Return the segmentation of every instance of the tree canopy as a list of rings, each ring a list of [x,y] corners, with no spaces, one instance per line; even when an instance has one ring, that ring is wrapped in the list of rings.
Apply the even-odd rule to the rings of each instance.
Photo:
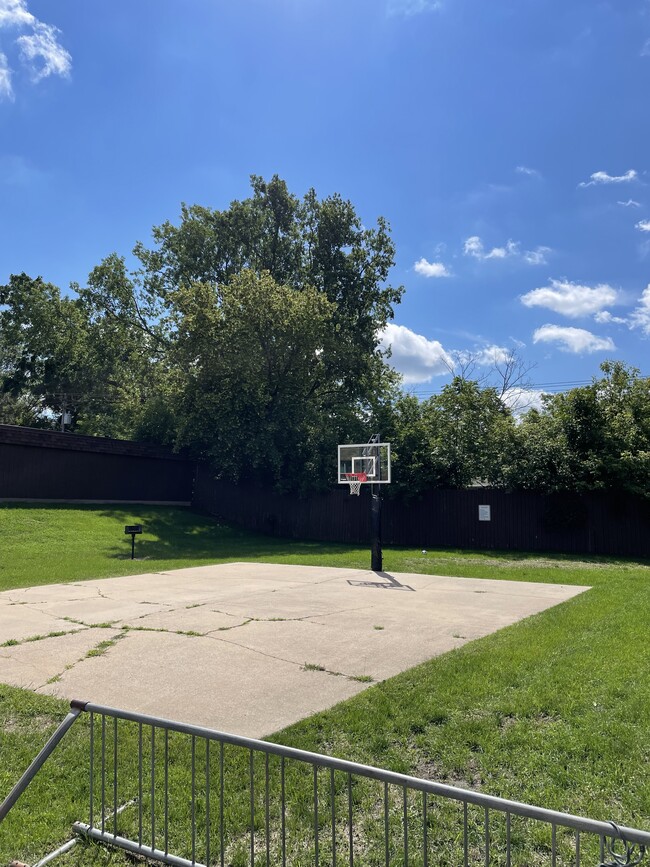
[[[297,490],[330,485],[335,479],[335,446],[339,442],[364,441],[377,430],[393,444],[395,490],[417,494],[432,486],[461,488],[476,485],[544,491],[626,490],[646,494],[650,491],[650,380],[620,362],[605,362],[591,385],[562,394],[545,396],[542,408],[514,415],[508,392],[523,392],[528,367],[514,352],[496,369],[496,386],[477,379],[471,354],[459,354],[460,368],[440,393],[423,402],[405,392],[380,345],[380,336],[404,290],[388,282],[396,251],[384,218],[368,229],[351,204],[336,194],[320,200],[313,189],[298,199],[277,176],[268,181],[253,176],[251,196],[222,210],[182,205],[180,220],[153,227],[153,245],[135,244],[133,268],[117,253],[109,254],[69,296],[39,277],[14,274],[0,290],[0,422],[54,427],[64,411],[70,412],[73,431],[167,443],[211,462],[216,475]]]

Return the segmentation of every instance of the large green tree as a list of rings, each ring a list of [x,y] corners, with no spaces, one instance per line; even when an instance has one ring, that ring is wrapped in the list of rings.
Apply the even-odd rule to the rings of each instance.
[[[562,394],[545,396],[543,410],[532,410],[526,414],[518,431],[519,447],[519,460],[512,477],[513,484],[527,489],[549,491],[625,490],[646,495],[650,494],[650,378],[640,376],[639,371],[620,362],[607,361],[601,365],[602,376],[589,385]]]
[[[81,432],[113,436],[129,436],[142,409],[141,387],[150,377],[149,362],[141,335],[125,326],[119,319],[102,316],[96,317],[84,298],[75,295],[63,296],[57,286],[24,274],[10,276],[9,282],[0,288],[0,417],[3,422],[51,427],[58,426],[64,411],[70,415],[69,428]]]
[[[170,293],[176,337],[170,356],[174,372],[170,382],[169,404],[177,417],[177,442],[192,447],[196,453],[211,460],[221,475],[230,478],[246,478],[293,488],[320,478],[323,444],[333,433],[327,420],[346,410],[334,384],[326,378],[326,359],[337,350],[332,324],[334,305],[312,288],[300,292],[279,284],[266,271],[259,275],[246,269],[221,286],[195,282]]]
[[[374,228],[363,226],[352,205],[337,195],[320,200],[312,189],[301,200],[289,192],[283,180],[252,177],[252,196],[221,211],[198,206],[183,206],[179,224],[165,223],[153,229],[154,248],[137,244],[134,251],[140,266],[129,272],[123,259],[113,253],[92,271],[86,286],[77,288],[93,327],[118,328],[147,358],[154,386],[133,426],[133,434],[167,441],[210,457],[221,476],[263,478],[282,486],[325,484],[333,474],[334,445],[341,439],[369,436],[374,412],[394,385],[395,376],[386,365],[378,339],[403,291],[386,283],[395,253],[386,222],[380,218]]]
[[[63,409],[66,401],[65,395],[77,390],[84,376],[85,334],[83,326],[83,312],[75,301],[62,297],[57,287],[38,278],[34,279],[23,273],[11,276],[8,283],[0,287],[0,324],[1,380],[3,421],[50,425]],[[18,407],[22,408],[17,417],[15,411]]]
[[[499,487],[507,485],[514,457],[515,439],[515,419],[494,387],[482,387],[478,382],[455,375],[451,382],[444,386],[440,393],[421,403],[414,395],[402,395],[393,400],[386,413],[386,426],[394,445],[396,490],[412,493],[419,493],[432,487],[463,488],[478,484]]]

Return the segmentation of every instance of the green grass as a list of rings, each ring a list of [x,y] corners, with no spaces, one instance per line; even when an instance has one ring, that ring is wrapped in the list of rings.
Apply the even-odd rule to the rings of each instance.
[[[566,811],[650,829],[650,645],[647,639],[650,610],[650,564],[619,560],[481,552],[386,550],[386,570],[593,586],[592,591],[371,687],[354,698],[278,733],[273,740],[484,791]],[[183,511],[145,508],[133,512],[12,507],[0,510],[0,532],[6,541],[8,527],[18,526],[28,553],[29,569],[15,544],[0,565],[0,586],[20,586],[232,559],[368,567],[367,550],[269,539],[239,532]],[[82,769],[87,730],[76,726],[0,829],[0,864],[17,857],[31,863],[67,838],[72,819],[86,817],[87,790]],[[63,702],[0,685],[0,795],[8,790],[67,709]],[[141,521],[148,532],[141,547],[151,559],[133,564],[124,558],[128,546],[119,538],[123,523]],[[97,849],[76,847],[66,860],[96,861]],[[35,540],[27,528],[34,519],[54,527]],[[376,812],[377,803],[370,794],[358,796],[369,817]],[[301,804],[306,792],[296,783],[294,796]],[[84,542],[72,545],[68,532],[82,535]],[[115,859],[101,854],[101,863]]]
[[[2,541],[2,555],[0,559],[0,591],[20,587],[142,573],[231,561],[242,560],[368,567],[369,553],[365,550],[354,550],[342,545],[287,541],[248,533],[225,525],[186,509],[135,505],[128,508],[81,506],[50,506],[15,504],[0,504],[0,537]],[[136,559],[131,561],[131,537],[124,534],[124,525],[142,523],[145,531],[136,541]]]

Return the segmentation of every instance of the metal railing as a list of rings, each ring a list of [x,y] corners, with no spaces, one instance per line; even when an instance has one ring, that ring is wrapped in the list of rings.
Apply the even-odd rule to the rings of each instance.
[[[175,867],[241,867],[268,867],[272,864],[293,867],[462,867],[481,865],[522,867],[640,863],[650,842],[649,832],[563,813],[289,747],[94,704],[74,702],[72,711],[0,808],[0,822],[82,710],[89,715],[89,822],[73,824],[78,834]]]

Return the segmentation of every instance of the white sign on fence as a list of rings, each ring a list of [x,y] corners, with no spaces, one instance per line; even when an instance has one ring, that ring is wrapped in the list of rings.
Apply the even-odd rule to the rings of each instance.
[[[479,521],[491,521],[491,505],[478,505],[478,517]]]

